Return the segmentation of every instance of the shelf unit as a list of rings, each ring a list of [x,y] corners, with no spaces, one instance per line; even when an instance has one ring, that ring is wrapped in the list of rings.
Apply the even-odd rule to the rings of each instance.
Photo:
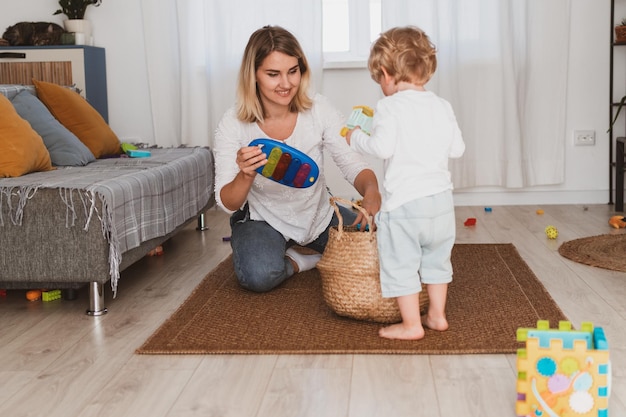
[[[108,124],[108,111],[105,49],[98,47],[75,45],[66,45],[64,46],[40,46],[0,47],[0,84],[19,84],[32,85],[32,78],[62,85],[73,85],[80,90],[81,95],[97,110]]]
[[[617,121],[610,130],[609,159],[609,204],[615,203],[615,211],[620,212],[624,210],[624,145],[626,141],[626,132]],[[616,42],[615,39],[614,29],[617,22],[621,21],[622,17],[616,18],[616,2],[621,11],[624,6],[624,0],[611,0],[610,21],[610,58],[609,93],[610,97],[609,110],[609,127],[613,120],[618,110],[619,103],[622,96],[626,95],[626,84],[623,79],[618,87],[615,83],[615,75],[622,72],[616,70],[616,62],[615,57],[616,51],[619,51],[621,64],[626,63],[626,42]],[[626,109],[623,109],[619,116],[622,117],[622,113],[626,113]],[[616,90],[619,86],[620,93],[616,94]],[[615,177],[615,189],[613,189],[614,181]]]

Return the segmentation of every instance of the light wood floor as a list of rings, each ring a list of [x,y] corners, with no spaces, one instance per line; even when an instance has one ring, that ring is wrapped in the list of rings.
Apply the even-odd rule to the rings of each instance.
[[[515,355],[414,356],[410,355],[142,356],[133,352],[183,302],[200,280],[230,252],[230,246],[221,239],[230,234],[226,214],[212,209],[207,214],[208,231],[200,233],[192,226],[166,243],[162,257],[146,257],[122,274],[117,299],[106,293],[109,314],[96,318],[86,316],[87,291],[80,291],[78,301],[26,302],[23,291],[10,291],[0,302],[0,417],[32,416],[63,417],[83,416],[182,417],[186,416],[271,417],[313,416],[318,417],[414,416],[435,417],[515,417]],[[610,228],[606,222],[613,213],[610,205],[572,206],[496,206],[490,214],[481,207],[457,207],[458,243],[513,243],[575,326],[586,320],[604,328],[610,345],[613,376],[610,417],[626,417],[626,274],[581,265],[562,258],[556,251],[561,242],[584,236],[626,232]],[[548,240],[543,232],[548,223],[558,227],[558,240]],[[477,226],[464,228],[463,223],[467,217],[477,217]],[[539,207],[546,211],[542,216],[535,214]]]

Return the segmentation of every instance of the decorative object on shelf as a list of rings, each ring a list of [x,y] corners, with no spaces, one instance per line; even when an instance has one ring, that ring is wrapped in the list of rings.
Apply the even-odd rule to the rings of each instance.
[[[59,0],[60,9],[59,9],[53,13],[54,15],[63,14],[67,16],[67,20],[64,21],[64,26],[67,31],[75,34],[75,43],[92,45],[92,31],[91,22],[84,18],[86,10],[91,5],[98,7],[102,2],[102,0]]]
[[[623,18],[619,24],[615,26],[615,42],[618,43],[626,43],[626,18]]]

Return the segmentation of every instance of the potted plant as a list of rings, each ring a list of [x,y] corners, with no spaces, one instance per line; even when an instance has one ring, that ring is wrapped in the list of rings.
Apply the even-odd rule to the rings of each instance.
[[[84,16],[88,6],[93,5],[97,7],[101,4],[102,0],[59,0],[59,4],[60,8],[53,15],[62,14],[66,15],[69,20],[84,20]]]
[[[91,35],[92,31],[90,22],[84,19],[85,13],[88,7],[92,5],[98,7],[102,2],[102,0],[60,0],[58,1],[60,8],[52,14],[54,15],[63,14],[68,18],[64,22],[64,26],[67,31],[75,34],[75,44],[92,44]]]
[[[615,43],[626,43],[626,18],[623,18],[619,24],[615,26]]]

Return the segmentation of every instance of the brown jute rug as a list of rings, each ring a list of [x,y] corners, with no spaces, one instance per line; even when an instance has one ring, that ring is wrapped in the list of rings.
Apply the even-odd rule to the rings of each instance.
[[[230,256],[204,279],[183,304],[136,352],[142,354],[428,354],[463,354],[514,353],[520,345],[516,340],[516,330],[520,327],[536,327],[537,319],[549,320],[552,327],[566,318],[512,244],[457,244],[453,251],[454,280],[449,289],[447,312],[450,328],[443,333],[427,329],[425,338],[419,341],[398,341],[383,339],[378,336],[380,324],[339,317],[327,307],[323,299],[320,277],[316,269],[298,274],[271,292],[260,294],[243,290],[236,281]]]
[[[626,234],[606,234],[595,236],[587,237],[565,242],[560,246],[558,250],[561,255],[576,262],[601,268],[618,271],[626,272]]]

